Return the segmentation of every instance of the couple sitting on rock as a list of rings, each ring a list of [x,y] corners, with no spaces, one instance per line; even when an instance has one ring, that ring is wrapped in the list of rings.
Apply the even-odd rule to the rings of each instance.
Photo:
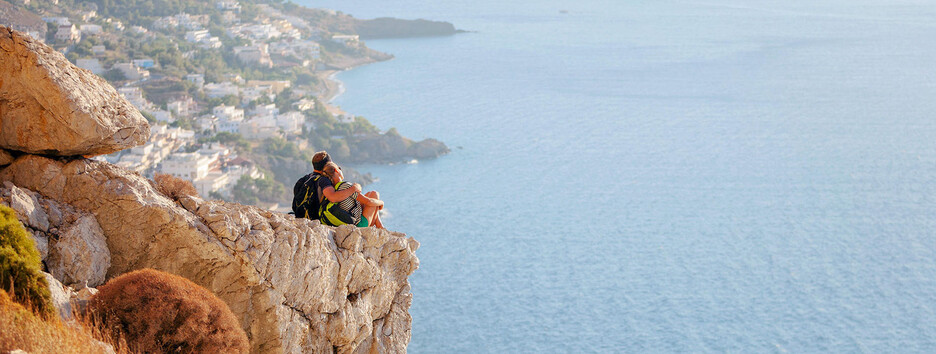
[[[305,217],[313,220],[318,219],[324,224],[334,226],[350,224],[360,227],[375,226],[379,228],[384,228],[377,212],[382,209],[384,204],[379,198],[378,192],[372,191],[361,195],[362,189],[360,184],[343,181],[344,176],[340,167],[332,161],[329,155],[324,150],[315,154],[312,160],[314,171],[298,180],[294,188],[294,198],[292,207],[296,217]]]

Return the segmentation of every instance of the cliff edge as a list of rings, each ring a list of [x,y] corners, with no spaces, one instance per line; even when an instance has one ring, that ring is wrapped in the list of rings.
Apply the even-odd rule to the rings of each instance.
[[[82,157],[128,148],[143,142],[149,129],[139,113],[102,80],[84,70],[74,67],[59,53],[1,26],[0,29],[0,203],[11,206],[37,242],[47,269],[57,281],[76,287],[95,286],[122,273],[148,267],[182,276],[210,290],[227,303],[250,338],[252,352],[405,352],[410,336],[411,318],[408,312],[412,298],[407,277],[418,268],[417,241],[402,234],[373,228],[329,227],[319,223],[257,208],[188,196],[173,200],[161,194],[150,180],[116,166]]]

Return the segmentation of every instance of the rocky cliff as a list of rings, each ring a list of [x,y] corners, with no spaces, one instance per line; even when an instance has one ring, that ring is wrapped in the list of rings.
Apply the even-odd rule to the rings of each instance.
[[[186,196],[174,201],[161,194],[150,180],[110,164],[81,157],[125,149],[143,142],[149,129],[140,114],[101,79],[72,65],[60,54],[16,32],[0,26],[0,203],[11,206],[38,243],[47,270],[57,280],[76,289],[102,284],[107,279],[135,269],[152,268],[180,275],[214,292],[230,306],[250,338],[253,352],[403,352],[410,338],[411,317],[407,314],[412,298],[407,277],[418,267],[417,242],[401,233],[365,228],[324,226],[316,222],[246,206]]]

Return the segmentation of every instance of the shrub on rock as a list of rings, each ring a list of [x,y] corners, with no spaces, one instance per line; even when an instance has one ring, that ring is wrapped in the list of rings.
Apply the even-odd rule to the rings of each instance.
[[[184,196],[198,196],[197,191],[191,182],[182,179],[168,174],[156,173],[153,178],[154,184],[158,191],[170,199],[177,201]]]
[[[41,262],[40,255],[31,236],[27,233],[11,208],[0,205],[0,288],[9,293],[15,301],[25,304],[43,316],[54,316],[54,307],[51,302],[49,289],[45,278],[41,271]]]
[[[89,308],[110,330],[118,332],[125,337],[132,351],[141,352],[215,352],[222,353],[237,352],[246,353],[249,349],[249,344],[245,333],[226,304],[209,291],[182,277],[150,269],[144,269],[121,275],[98,288],[99,292],[89,301]]]

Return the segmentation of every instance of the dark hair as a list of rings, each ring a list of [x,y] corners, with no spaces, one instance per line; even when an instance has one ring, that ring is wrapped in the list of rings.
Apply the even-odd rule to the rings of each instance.
[[[323,171],[326,164],[332,160],[326,151],[319,151],[314,154],[312,160],[313,169],[317,171]]]

